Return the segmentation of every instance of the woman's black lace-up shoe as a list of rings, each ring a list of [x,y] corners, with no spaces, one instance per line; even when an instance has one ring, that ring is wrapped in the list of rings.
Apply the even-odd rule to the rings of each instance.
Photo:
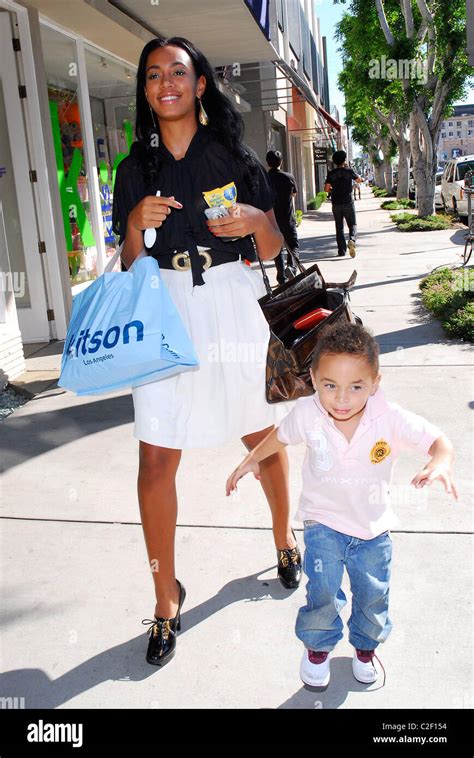
[[[180,616],[181,610],[186,594],[184,586],[177,580],[176,580],[180,590],[178,610],[176,616],[170,619],[154,617],[154,620],[146,619],[142,619],[142,624],[149,624],[150,628],[148,629],[149,639],[146,657],[147,662],[153,665],[162,666],[174,656],[176,648],[176,634],[181,628],[181,621]]]
[[[277,577],[285,588],[289,589],[293,589],[299,586],[302,574],[302,563],[301,554],[298,545],[293,548],[277,549],[278,563],[278,568]],[[293,536],[296,537],[293,531]]]

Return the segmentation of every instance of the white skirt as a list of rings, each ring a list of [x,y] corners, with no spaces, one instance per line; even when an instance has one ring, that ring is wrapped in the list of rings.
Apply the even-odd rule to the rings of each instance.
[[[270,404],[266,402],[265,389],[266,358],[270,332],[269,327],[257,301],[266,291],[261,272],[252,269],[240,260],[209,268],[203,273],[204,285],[192,288],[192,270],[159,269],[161,276],[190,336],[200,363],[199,367],[162,380],[134,388],[132,392],[135,414],[134,437],[150,444],[177,449],[214,447],[279,423],[291,408],[286,403]]]

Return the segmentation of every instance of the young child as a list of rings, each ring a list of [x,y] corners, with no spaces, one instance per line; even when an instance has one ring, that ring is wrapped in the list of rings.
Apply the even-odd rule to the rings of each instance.
[[[347,601],[341,586],[345,566],[349,576],[352,595],[352,612],[348,622],[349,640],[355,649],[352,666],[355,678],[362,683],[375,682],[380,671],[374,660],[376,647],[387,639],[392,627],[388,610],[392,542],[389,531],[395,522],[388,495],[394,464],[401,450],[407,448],[432,457],[410,483],[419,489],[439,479],[454,498],[458,498],[451,472],[453,448],[446,436],[434,425],[394,403],[387,402],[379,385],[378,344],[368,331],[358,324],[347,323],[324,328],[313,354],[311,376],[315,394],[298,400],[291,411],[272,432],[253,449],[227,480],[226,495],[235,490],[239,479],[249,472],[258,477],[258,463],[287,445],[305,442],[306,450],[302,474],[303,486],[296,518],[304,523],[305,556],[304,569],[307,576],[307,604],[299,609],[295,631],[305,648],[300,670],[302,682],[314,686],[327,686],[330,676],[330,653],[343,636],[343,625],[339,612]]]

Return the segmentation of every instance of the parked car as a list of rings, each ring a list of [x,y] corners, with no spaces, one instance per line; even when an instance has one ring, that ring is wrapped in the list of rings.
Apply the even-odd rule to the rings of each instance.
[[[409,199],[414,200],[415,200],[416,194],[416,187],[413,172],[411,168],[410,167],[409,174]]]
[[[444,208],[443,200],[441,195],[442,179],[444,172],[443,170],[439,170],[436,172],[435,183],[435,190],[434,201],[435,209],[439,210]]]
[[[398,170],[394,170],[393,173],[393,180],[392,178],[393,183],[391,188],[391,192],[392,196],[397,194],[398,186]]]
[[[441,198],[443,206],[446,210],[451,210],[465,220],[467,217],[467,196],[464,190],[464,179],[465,175],[468,170],[474,171],[474,155],[467,155],[451,159],[447,163],[444,170],[441,187]]]

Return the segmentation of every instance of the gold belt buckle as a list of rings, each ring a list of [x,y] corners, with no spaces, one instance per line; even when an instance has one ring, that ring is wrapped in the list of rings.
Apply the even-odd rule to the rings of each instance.
[[[180,271],[188,271],[191,267],[191,261],[188,251],[178,252],[172,257],[171,262],[173,269]],[[199,255],[203,257],[205,260],[203,267],[206,271],[212,264],[212,255],[205,249],[198,249]]]

